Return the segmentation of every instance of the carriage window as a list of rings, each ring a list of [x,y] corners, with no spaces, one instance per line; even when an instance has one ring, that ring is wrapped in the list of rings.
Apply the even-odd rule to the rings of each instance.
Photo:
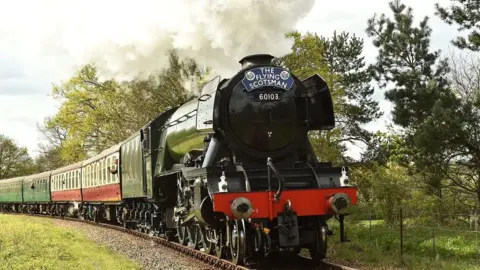
[[[89,164],[86,168],[86,187],[89,187],[90,185],[90,166]]]
[[[82,187],[86,187],[86,184],[87,174],[85,166],[82,170],[82,175],[81,179],[82,183]]]
[[[103,161],[104,166],[103,171],[105,182],[107,184],[109,183],[108,178],[109,180],[108,165],[108,160],[105,158]]]
[[[101,184],[100,168],[100,162],[99,160],[96,164],[96,173],[97,185],[101,185],[102,183]]]
[[[96,174],[96,163],[93,163],[92,166],[92,186],[95,186],[97,181]]]
[[[107,185],[108,182],[108,174],[107,169],[108,165],[107,163],[107,159],[104,159],[103,162],[104,167],[103,170],[103,174],[104,180]]]
[[[111,157],[109,157],[106,164],[107,170],[107,180],[109,184],[112,182],[112,179],[110,171],[111,167]]]
[[[87,183],[88,187],[91,187],[92,183],[92,166],[91,164],[87,166],[88,170],[87,168],[88,179]]]
[[[95,165],[96,164],[92,163],[91,168],[91,176],[92,180],[91,181],[93,187],[95,184]]]
[[[96,164],[96,181],[97,185],[101,185],[100,169],[100,162],[99,160]]]
[[[116,179],[115,178],[115,174],[110,174],[111,179],[111,183],[114,183]],[[110,166],[113,170],[114,165],[113,160],[114,162],[114,158],[112,157],[110,161]]]
[[[108,165],[107,160],[106,158],[102,160],[102,169],[101,174],[102,172],[103,182],[104,184],[108,184],[108,176],[107,169]]]
[[[95,184],[93,185],[97,186],[98,184],[98,176],[97,172],[98,168],[97,170],[98,163],[94,163],[94,168],[93,166],[94,172],[94,182]]]
[[[97,163],[97,174],[98,184],[101,185],[103,184],[102,176],[101,171],[102,164],[100,159]]]
[[[90,165],[89,166],[89,174],[90,174],[89,176],[90,180],[90,184],[88,185],[93,186],[94,177],[93,176],[93,164],[92,164]]]
[[[100,162],[100,172],[99,170],[101,182],[103,184],[105,184],[105,180],[103,172],[104,168],[104,162],[103,158]]]
[[[110,174],[108,170],[108,169],[110,165],[110,158],[109,156],[106,160],[106,165],[105,163],[106,167],[105,165],[106,169],[106,182],[109,183],[110,183]]]
[[[90,166],[90,186],[94,186],[94,168],[92,163]]]

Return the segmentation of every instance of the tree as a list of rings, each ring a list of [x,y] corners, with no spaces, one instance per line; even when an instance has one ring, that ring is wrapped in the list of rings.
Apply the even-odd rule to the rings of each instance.
[[[468,40],[464,37],[459,36],[454,40],[452,40],[452,43],[459,48],[464,49],[468,49],[474,51],[480,51],[480,34],[478,31],[480,28],[480,0],[451,0],[452,4],[451,6],[447,8],[443,7],[436,3],[436,15],[440,17],[445,22],[451,25],[455,23],[458,27],[458,31],[469,31]]]
[[[0,135],[0,179],[5,179],[20,176],[31,174],[34,171],[33,166],[33,162],[32,158],[28,154],[27,148],[16,145],[13,140],[3,135]]]
[[[379,18],[375,16],[368,21],[367,34],[374,39],[373,43],[379,50],[377,61],[372,67],[376,80],[380,82],[383,88],[387,88],[386,96],[395,106],[393,112],[394,122],[405,129],[405,142],[413,152],[412,156],[415,167],[425,177],[424,182],[430,189],[430,193],[440,197],[443,193],[443,188],[448,187],[476,195],[480,201],[480,183],[477,176],[480,175],[480,142],[476,135],[479,119],[478,108],[476,99],[462,99],[458,91],[461,87],[455,84],[451,84],[448,78],[450,67],[446,60],[440,60],[440,51],[430,51],[430,38],[431,30],[428,26],[428,17],[423,18],[418,27],[412,26],[413,19],[412,10],[398,1],[394,1],[389,3],[393,14],[393,20],[382,14]],[[445,185],[444,178],[449,178],[449,185]],[[470,72],[463,68],[455,72]],[[472,93],[478,93],[478,88],[471,89]],[[391,87],[386,84],[391,83]]]
[[[404,128],[415,128],[426,120],[431,110],[438,101],[450,98],[446,76],[449,70],[448,63],[444,60],[440,60],[440,51],[430,51],[430,36],[432,31],[428,25],[428,17],[423,18],[418,27],[413,26],[412,8],[407,8],[399,0],[388,3],[393,13],[393,21],[384,14],[378,17],[376,13],[368,22],[367,35],[373,39],[373,45],[380,50],[376,63],[371,66],[374,77],[382,88],[386,88],[385,97],[394,104],[393,115],[393,122]],[[395,83],[392,87],[387,87],[387,83]],[[444,94],[448,96],[443,98]]]
[[[39,173],[51,170],[54,170],[64,166],[69,165],[69,163],[62,160],[60,150],[61,152],[61,147],[49,145],[39,145],[39,155],[34,159],[34,163],[35,173]]]
[[[448,115],[441,119],[446,124],[452,126],[449,130],[438,135],[443,137],[440,149],[442,155],[435,156],[444,160],[445,164],[442,168],[454,188],[461,192],[476,195],[479,203],[480,201],[480,137],[477,135],[480,130],[480,57],[470,53],[461,54],[452,52],[450,55],[450,65],[452,69],[450,76],[452,83],[452,90],[458,99],[459,103],[457,112],[453,119],[448,119]],[[446,166],[447,161],[450,166]]]
[[[324,159],[336,162],[344,160],[343,152],[347,149],[341,144],[347,142],[355,144],[359,142],[369,144],[372,135],[360,126],[381,117],[377,101],[372,100],[373,90],[370,83],[372,77],[365,66],[364,59],[361,55],[363,51],[363,40],[353,35],[343,32],[337,35],[336,31],[330,39],[311,33],[303,35],[298,32],[287,33],[288,38],[293,38],[292,52],[276,60],[276,62],[288,68],[298,77],[304,79],[316,73],[322,76],[327,82],[331,89],[336,115],[336,129],[326,132],[311,132],[312,143],[319,156]]]

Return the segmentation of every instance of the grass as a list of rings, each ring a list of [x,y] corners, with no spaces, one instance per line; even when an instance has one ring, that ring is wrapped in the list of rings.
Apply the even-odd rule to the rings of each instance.
[[[400,257],[400,232],[399,227],[386,226],[382,221],[373,221],[370,227],[370,222],[347,222],[346,226],[348,235],[351,242],[340,243],[339,238],[338,221],[329,222],[330,229],[334,230],[334,236],[329,238],[329,252],[327,256],[330,260],[365,269],[454,269],[480,269],[480,261],[477,256],[477,248],[480,248],[480,233],[478,233],[478,247],[477,245],[475,233],[463,231],[459,228],[435,227],[428,227],[420,222],[405,222],[404,229],[404,255]]]
[[[119,255],[112,252],[107,248],[99,245],[93,241],[89,240],[79,233],[71,229],[61,228],[54,225],[52,220],[46,219],[34,218],[26,216],[17,216],[0,214],[0,269],[86,269],[141,269],[138,265]]]

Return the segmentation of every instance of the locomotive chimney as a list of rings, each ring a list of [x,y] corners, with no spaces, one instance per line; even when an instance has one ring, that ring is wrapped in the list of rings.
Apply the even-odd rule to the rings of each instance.
[[[250,55],[243,58],[238,62],[242,65],[242,69],[244,69],[250,66],[255,65],[268,65],[272,63],[272,61],[275,57],[269,54],[253,54],[255,55]]]

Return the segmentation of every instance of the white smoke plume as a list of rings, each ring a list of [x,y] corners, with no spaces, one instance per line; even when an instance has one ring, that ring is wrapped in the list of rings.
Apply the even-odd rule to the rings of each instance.
[[[198,62],[209,66],[221,75],[230,76],[240,68],[239,60],[248,54],[265,53],[280,56],[288,52],[292,43],[283,36],[288,31],[293,30],[298,22],[309,13],[314,4],[314,0],[233,0],[229,1],[215,0],[141,0],[134,1],[90,0],[77,0],[61,1],[57,0],[29,1],[23,4],[18,0],[18,13],[9,11],[11,17],[9,23],[22,23],[31,43],[32,49],[48,53],[50,61],[78,67],[87,63],[96,62],[102,77],[114,77],[121,80],[129,79],[142,74],[147,75],[167,66],[167,50],[176,49],[182,57],[192,57]],[[59,51],[67,58],[55,58]]]

